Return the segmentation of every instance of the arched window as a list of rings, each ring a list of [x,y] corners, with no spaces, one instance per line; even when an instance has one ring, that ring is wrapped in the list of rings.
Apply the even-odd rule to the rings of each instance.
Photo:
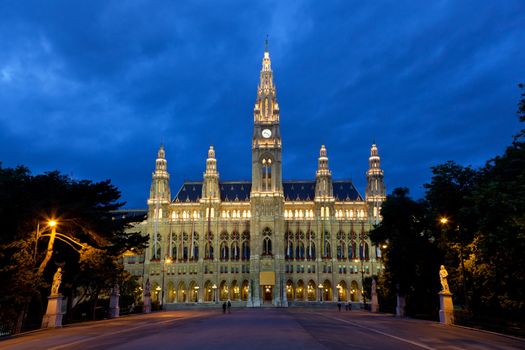
[[[304,243],[301,241],[300,240],[296,248],[296,255],[295,253],[296,259],[301,259],[302,261],[305,257],[305,250]]]
[[[350,259],[354,259],[355,257],[355,242],[351,241],[350,242],[348,245],[348,258]]]
[[[223,260],[228,260],[229,253],[228,250],[228,246],[226,241],[223,241],[220,246],[220,259]]]
[[[265,191],[269,191],[272,189],[271,182],[271,178],[272,160],[268,158],[269,159],[262,159],[262,172],[261,176],[262,182],[262,190]]]
[[[236,241],[232,243],[231,248],[231,256],[232,260],[239,260],[240,255],[240,251],[239,246],[237,241]]]
[[[339,243],[337,247],[337,258],[340,259],[344,259],[345,245],[344,241],[339,241]]]
[[[364,248],[364,256],[367,261],[370,257],[369,251],[369,247],[368,243],[365,243]]]
[[[359,257],[361,260],[364,259],[364,249],[363,242],[361,242],[359,246]]]
[[[329,258],[331,257],[331,246],[329,242],[330,241],[325,241],[324,257]]]
[[[199,258],[199,247],[197,242],[194,242],[193,249],[193,260],[197,261]]]
[[[183,260],[186,260],[184,261],[188,260],[188,248],[185,244],[183,247]]]
[[[307,252],[306,250],[307,258],[307,259],[312,260],[314,260],[316,256],[315,243],[312,241],[310,241],[308,245]]]
[[[272,242],[270,238],[269,237],[265,237],[263,241],[263,254],[261,255],[272,255]]]
[[[249,260],[250,258],[250,249],[249,240],[244,240],[242,244],[242,259],[245,260]]]
[[[292,237],[292,233],[290,232],[286,232],[285,235],[287,243],[286,244],[284,255],[286,259],[293,259],[293,242],[291,241]]]
[[[205,248],[205,259],[213,260],[214,257],[213,252],[213,244],[212,244],[209,242],[207,242]]]
[[[173,234],[171,236],[171,250],[169,253],[170,257],[174,260],[178,259],[177,258],[177,243],[176,236],[177,235]]]

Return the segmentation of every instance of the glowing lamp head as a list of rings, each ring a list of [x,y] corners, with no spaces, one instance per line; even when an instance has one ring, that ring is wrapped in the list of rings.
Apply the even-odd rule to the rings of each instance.
[[[440,218],[440,223],[443,224],[447,224],[448,222],[448,218],[444,217]]]
[[[57,224],[58,223],[54,220],[50,220],[48,223],[48,226],[53,227],[55,227]]]

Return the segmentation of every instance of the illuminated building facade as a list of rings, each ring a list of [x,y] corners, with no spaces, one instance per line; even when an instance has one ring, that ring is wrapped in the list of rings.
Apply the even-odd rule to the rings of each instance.
[[[269,51],[265,48],[254,110],[252,148],[252,181],[222,181],[219,176],[215,150],[210,146],[202,182],[184,182],[175,195],[171,196],[165,149],[161,146],[158,153],[149,196],[147,219],[136,227],[150,236],[150,245],[143,257],[125,256],[125,268],[133,274],[150,281],[153,299],[167,306],[175,303],[212,302],[228,300],[254,307],[263,305],[286,306],[292,303],[328,301],[361,301],[362,279],[377,273],[381,268],[378,249],[372,246],[368,236],[369,229],[380,220],[380,207],[385,198],[384,176],[376,144],[371,146],[365,198],[361,196],[351,181],[337,181],[332,179],[326,148],[321,146],[315,180],[287,181],[282,178],[282,141],[280,129],[280,110],[277,100]]]

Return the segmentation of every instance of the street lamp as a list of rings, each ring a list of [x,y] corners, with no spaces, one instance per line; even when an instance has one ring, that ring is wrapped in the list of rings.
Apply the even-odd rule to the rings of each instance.
[[[198,303],[198,294],[199,286],[195,286],[194,288],[195,292],[195,302]]]
[[[459,223],[456,227],[456,229],[458,233],[458,238],[460,249],[460,260],[461,268],[462,284],[465,301],[465,305],[468,310],[469,308],[468,296],[467,291],[466,284],[465,271],[464,262],[463,258],[464,252],[463,242],[461,232],[460,226]],[[449,220],[449,219],[445,217],[441,217],[439,220],[442,225],[442,226],[446,226],[448,224]]]
[[[162,286],[161,303],[160,301],[162,309],[163,308],[165,301],[165,292],[164,294],[165,288],[165,278],[166,268],[166,264],[171,264],[172,262],[172,261],[171,257],[167,257],[166,259],[165,257],[163,264],[163,268],[162,273],[163,271],[162,278]]]
[[[323,285],[320,283],[318,286],[320,293],[320,301],[322,304],[323,300]]]
[[[217,288],[218,288],[216,284],[214,284],[212,285],[213,293],[213,300],[216,304],[217,303],[216,292],[217,292]]]

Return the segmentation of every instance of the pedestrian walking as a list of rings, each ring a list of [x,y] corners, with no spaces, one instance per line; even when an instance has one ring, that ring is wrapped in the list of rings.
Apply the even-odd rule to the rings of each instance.
[[[339,300],[337,304],[338,309],[339,313],[341,310],[341,303]]]
[[[225,301],[222,306],[223,310],[224,315],[226,312],[227,305]]]
[[[348,311],[349,309],[349,304],[347,300],[345,303],[345,310]]]
[[[228,313],[231,313],[231,301],[228,299],[227,303]]]

